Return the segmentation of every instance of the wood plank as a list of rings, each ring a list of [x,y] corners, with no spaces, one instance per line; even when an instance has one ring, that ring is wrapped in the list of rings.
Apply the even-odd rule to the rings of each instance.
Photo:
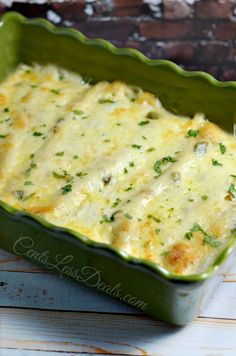
[[[49,273],[49,272],[42,268],[27,261],[19,256],[17,256],[1,249],[0,250],[0,271],[5,271],[26,272],[32,272]]]
[[[3,348],[2,348],[0,346],[0,355],[3,356],[60,356],[58,355],[65,356],[74,356],[74,353],[69,352],[55,351],[55,352],[36,350],[15,349]],[[81,353],[78,355],[82,356],[86,356],[93,355],[93,353]],[[102,356],[102,354],[98,354],[101,356]]]
[[[33,273],[31,274],[23,272],[0,272],[0,306],[10,306],[47,309],[62,310],[89,311],[109,312],[120,313],[139,313],[136,309],[127,306],[116,299],[101,293],[94,289],[86,287],[79,283],[74,282],[59,276],[60,275]]]
[[[121,313],[140,314],[137,310],[125,305],[119,301],[104,294],[100,293],[94,289],[88,288],[80,284],[52,274],[47,275],[38,273],[32,274],[21,272],[0,272],[0,305],[8,307],[18,307],[35,308],[55,310],[92,311],[116,313]],[[206,308],[200,314],[200,316],[236,319],[236,283],[222,283],[213,295]]]
[[[1,343],[0,347],[33,350],[52,351],[61,351],[75,353],[81,353],[131,355],[181,356],[185,355],[198,356],[214,355],[221,356],[231,356],[236,354],[236,340],[235,336],[236,320],[228,320],[200,318],[195,322],[184,328],[170,326],[159,322],[151,318],[142,316],[134,316],[88,313],[74,312],[42,311],[23,309],[16,309],[0,308]]]

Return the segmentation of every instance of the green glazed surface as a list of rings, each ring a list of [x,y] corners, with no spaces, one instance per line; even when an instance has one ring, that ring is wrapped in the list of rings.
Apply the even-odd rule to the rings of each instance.
[[[209,292],[220,279],[219,272],[235,246],[235,236],[231,236],[227,245],[211,266],[203,273],[186,276],[178,276],[153,263],[131,257],[113,247],[91,241],[84,236],[68,229],[59,228],[32,214],[22,213],[0,201],[0,247],[24,257],[53,271],[74,279],[102,291],[162,320],[179,325],[185,325],[196,317],[203,300],[207,300]],[[236,120],[236,82],[221,83],[204,72],[186,72],[172,62],[161,60],[150,60],[136,50],[130,49],[118,49],[108,42],[100,39],[90,40],[74,29],[58,29],[44,19],[29,20],[17,13],[8,13],[0,19],[0,80],[4,79],[20,63],[52,63],[92,78],[94,81],[119,79],[138,86],[157,95],[166,109],[177,113],[191,116],[197,112],[203,112],[208,118],[228,131],[233,133],[233,125]]]

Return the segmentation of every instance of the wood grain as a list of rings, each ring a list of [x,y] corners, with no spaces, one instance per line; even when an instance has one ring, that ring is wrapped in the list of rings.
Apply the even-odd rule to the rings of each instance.
[[[121,355],[176,356],[236,356],[236,282],[236,258],[232,268],[229,273],[224,273],[225,279],[197,320],[184,328],[170,326],[153,319],[129,307],[110,297],[76,283],[46,272],[6,252],[0,251],[0,356],[41,356],[72,355],[76,354],[83,355]]]
[[[187,327],[183,328],[170,326],[161,323],[151,318],[142,316],[102,314],[93,313],[46,311],[1,308],[1,322],[4,326],[1,331],[1,347],[31,350],[54,351],[60,350],[65,352],[79,353],[133,355],[154,355],[183,356],[183,345],[187,355],[195,356],[216,355],[236,355],[236,340],[235,336],[236,320],[228,320],[200,318]]]
[[[21,307],[57,310],[86,311],[92,311],[118,313],[140,314],[137,310],[130,307],[113,298],[102,294],[93,289],[84,286],[78,283],[73,282],[52,274],[47,275],[38,273],[32,274],[21,272],[16,273],[12,272],[0,272],[0,294],[1,306],[12,307]],[[217,290],[212,297],[206,308],[201,312],[200,316],[236,319],[236,283],[223,283]]]

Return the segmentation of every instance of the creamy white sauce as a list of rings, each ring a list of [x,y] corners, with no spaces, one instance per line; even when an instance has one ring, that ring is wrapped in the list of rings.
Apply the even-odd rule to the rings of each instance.
[[[34,212],[56,225],[71,228],[94,240],[114,245],[131,255],[157,263],[177,273],[186,274],[202,271],[221,250],[236,225],[236,178],[231,175],[236,175],[236,139],[205,119],[204,115],[198,114],[192,119],[175,115],[166,111],[156,96],[118,81],[110,83],[104,81],[92,86],[79,75],[49,65],[43,67],[36,65],[30,67],[22,65],[0,85],[0,199],[19,209]]]

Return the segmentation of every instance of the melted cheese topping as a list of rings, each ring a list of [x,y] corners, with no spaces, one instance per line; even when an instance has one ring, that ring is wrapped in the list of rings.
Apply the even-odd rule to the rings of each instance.
[[[166,111],[155,96],[136,87],[117,81],[110,83],[105,81],[92,85],[79,75],[51,66],[21,66],[0,85],[0,199],[18,209],[38,214],[54,224],[75,230],[93,240],[113,245],[130,255],[154,262],[178,274],[190,274],[203,271],[222,249],[236,224],[236,139],[198,114],[192,119],[175,115]]]

